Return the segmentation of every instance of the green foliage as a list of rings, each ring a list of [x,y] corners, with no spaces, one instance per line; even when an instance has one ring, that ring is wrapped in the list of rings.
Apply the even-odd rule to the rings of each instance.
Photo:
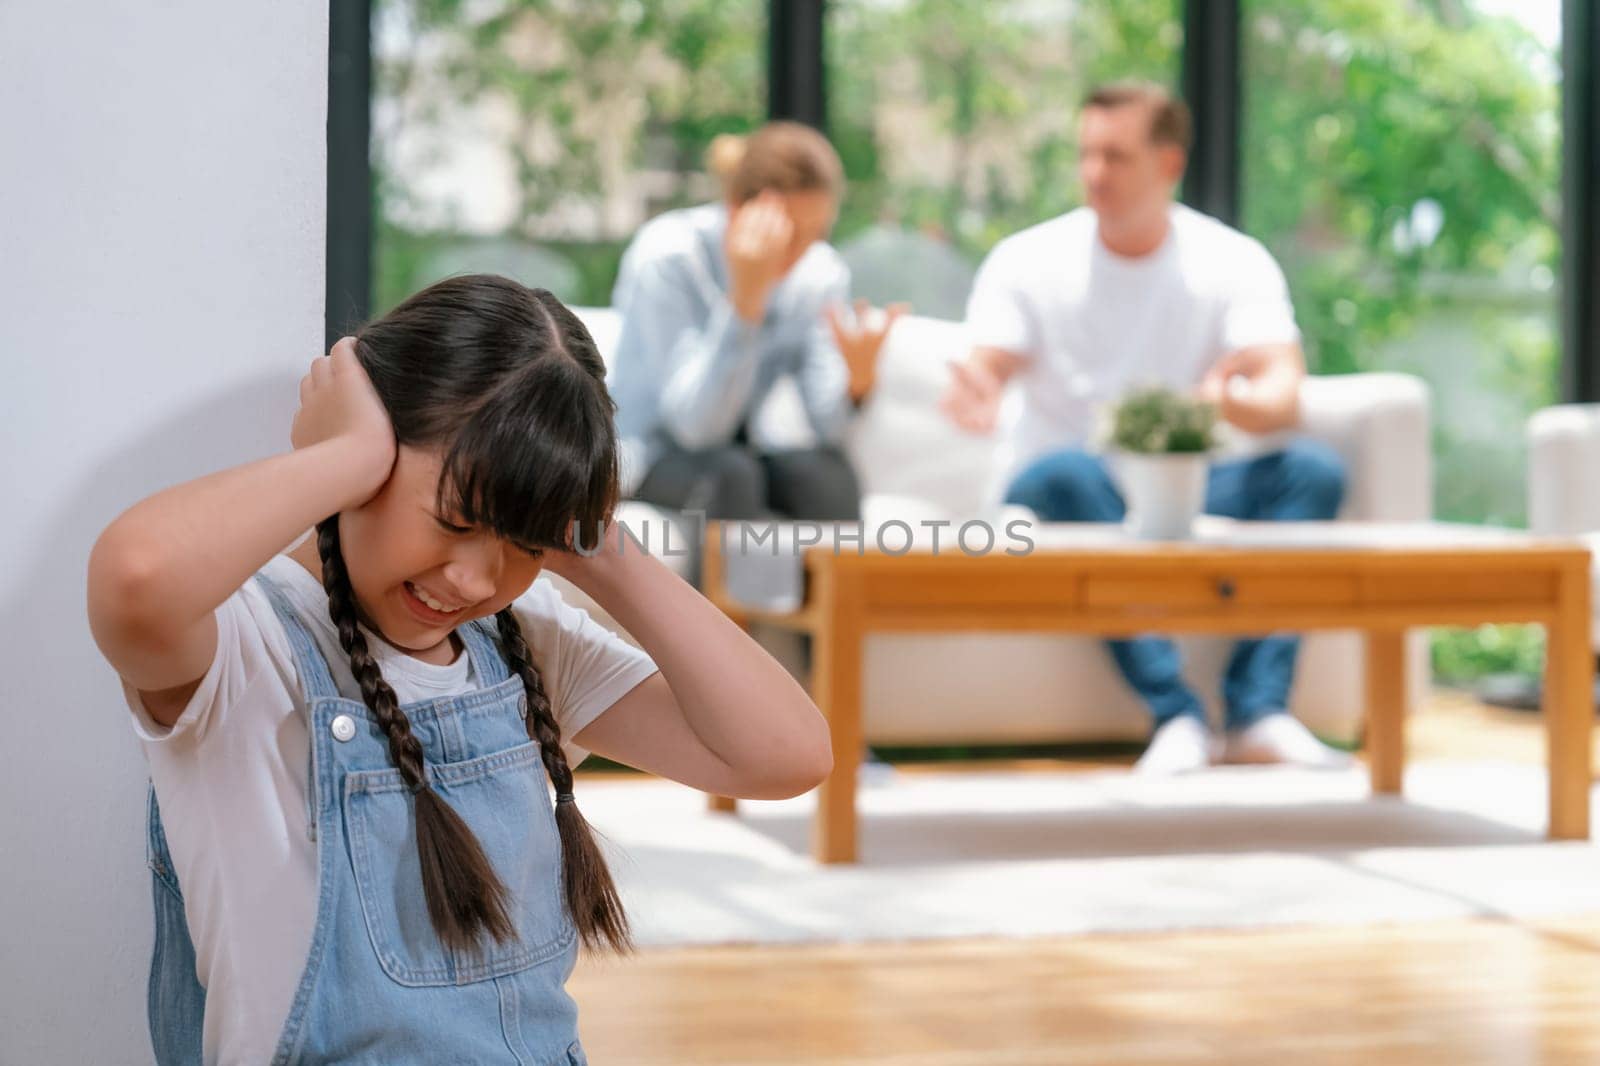
[[[1086,0],[1057,7],[1024,0],[911,0],[892,4],[869,0],[840,0],[830,6],[827,49],[830,133],[841,153],[851,186],[836,230],[841,241],[880,220],[945,236],[975,261],[1004,236],[1075,206],[1080,197],[1075,169],[1075,115],[1079,101],[1098,82],[1141,76],[1169,84],[1176,81],[1181,33],[1178,0]],[[915,162],[887,173],[885,145],[915,140],[891,125],[909,108],[934,126],[926,131],[933,144],[912,144]]]
[[[1286,269],[1311,368],[1324,374],[1389,368],[1418,374],[1434,388],[1437,516],[1451,520],[1519,524],[1525,519],[1523,422],[1532,411],[1556,398],[1558,347],[1553,285],[1558,266],[1559,115],[1554,56],[1512,19],[1484,17],[1470,1],[1308,0],[1293,4],[1246,0],[1243,227],[1266,243]]]
[[[409,52],[382,51],[375,67],[376,94],[382,103],[374,139],[381,147],[398,143],[401,132],[432,146],[468,114],[480,121],[486,112],[505,123],[504,145],[513,166],[518,194],[512,223],[501,236],[561,249],[583,276],[576,302],[608,304],[624,228],[608,217],[609,206],[641,170],[667,178],[649,184],[653,212],[703,199],[698,191],[705,147],[718,132],[750,132],[764,120],[765,5],[737,0],[504,0],[474,4],[461,0],[377,0],[375,25],[404,27],[398,36],[414,43]],[[413,173],[391,173],[382,150],[374,153],[378,210],[376,306],[389,307],[414,289],[427,254],[451,240],[450,224],[424,230],[399,222],[425,201]],[[437,161],[438,153],[413,146],[407,160]],[[602,240],[588,239],[597,213]]]
[[[1554,56],[1513,19],[1484,16],[1471,0],[1244,0],[1242,225],[1284,264],[1311,367],[1320,374],[1394,368],[1420,375],[1433,387],[1437,515],[1452,520],[1517,524],[1524,520],[1522,419],[1555,398],[1559,114]],[[604,216],[621,180],[640,170],[651,174],[649,210],[666,209],[705,195],[696,182],[705,145],[716,132],[750,130],[764,119],[765,4],[741,0],[379,0],[379,18],[406,21],[420,44],[408,54],[386,55],[376,68],[380,97],[395,104],[376,135],[448,129],[470,103],[504,104],[520,193],[510,236],[560,248],[582,273],[580,303],[606,303],[623,229]],[[1059,6],[1030,0],[835,0],[827,6],[828,120],[851,182],[835,235],[840,243],[880,220],[943,236],[974,263],[1003,236],[1078,205],[1074,124],[1079,101],[1093,84],[1134,76],[1175,84],[1180,64],[1182,0],[1080,0]],[[379,234],[380,307],[414,288],[413,268],[444,233],[414,233],[392,221]],[[399,220],[416,200],[411,180],[379,168],[383,217]],[[928,311],[956,318],[960,307]]]
[[[1529,625],[1486,625],[1468,629],[1437,629],[1432,632],[1431,650],[1434,675],[1438,682],[1459,684],[1469,682],[1490,674],[1509,673],[1537,676],[1542,671],[1545,645],[1544,633],[1541,627]]]
[[[1110,443],[1119,450],[1144,454],[1198,453],[1210,451],[1215,445],[1216,409],[1214,405],[1166,388],[1149,388],[1131,391],[1113,408]]]
[[[413,231],[380,219],[376,241],[374,314],[384,313],[430,280],[430,260],[445,249],[461,245],[463,238],[455,233]],[[625,241],[538,241],[541,247],[562,257],[576,269],[579,281],[576,288],[554,293],[563,301],[580,306],[609,306]],[[551,286],[542,278],[522,278],[525,283]]]

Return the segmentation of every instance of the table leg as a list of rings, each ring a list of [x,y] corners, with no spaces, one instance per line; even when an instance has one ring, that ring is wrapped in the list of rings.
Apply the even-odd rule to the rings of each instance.
[[[1402,792],[1405,758],[1406,695],[1408,691],[1405,630],[1376,630],[1367,632],[1365,640],[1366,711],[1365,740],[1373,793],[1398,795]]]
[[[727,596],[725,585],[725,565],[722,553],[722,535],[720,522],[709,522],[705,527],[702,546],[701,575],[701,588],[705,595],[722,610],[725,615],[748,632],[749,627],[746,618],[732,605]],[[712,812],[737,813],[737,803],[736,798],[707,793],[707,809]]]
[[[1547,649],[1544,683],[1544,716],[1546,728],[1549,795],[1548,835],[1553,839],[1585,839],[1589,838],[1594,664],[1590,635],[1590,576],[1587,568],[1571,567],[1561,575],[1557,611],[1547,626]]]
[[[832,736],[833,770],[819,787],[812,842],[814,856],[820,863],[850,863],[858,858],[856,796],[858,770],[862,752],[861,706],[863,633],[858,596],[833,567],[818,574],[819,611],[813,646],[813,696],[825,716]]]

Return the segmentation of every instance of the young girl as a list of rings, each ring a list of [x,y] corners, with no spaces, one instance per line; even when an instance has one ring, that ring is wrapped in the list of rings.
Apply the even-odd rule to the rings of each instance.
[[[289,452],[170,488],[134,506],[102,533],[89,562],[89,615],[98,644],[120,675],[152,772],[149,843],[157,926],[149,989],[151,1034],[159,1063],[583,1063],[574,1004],[564,990],[578,946],[625,948],[628,928],[604,861],[574,803],[571,766],[589,750],[713,793],[773,799],[810,789],[832,766],[826,726],[800,687],[733,624],[657,561],[601,530],[618,497],[616,439],[602,362],[580,321],[548,293],[485,275],[435,284],[318,359],[302,382]],[[570,579],[636,637],[642,654],[534,581],[543,568]],[[314,524],[316,534],[278,555]]]

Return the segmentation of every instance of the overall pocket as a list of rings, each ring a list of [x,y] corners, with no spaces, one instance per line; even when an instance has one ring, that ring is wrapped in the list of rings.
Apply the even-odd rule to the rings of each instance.
[[[365,923],[378,961],[389,978],[406,987],[456,985],[506,976],[562,955],[576,936],[563,899],[559,843],[538,744],[532,742],[466,762],[429,765],[430,781],[441,797],[469,824],[506,889],[517,937],[502,943],[485,937],[474,951],[451,951],[440,942],[429,919],[421,882],[411,793],[397,770],[354,771],[344,776],[343,805],[350,854]]]

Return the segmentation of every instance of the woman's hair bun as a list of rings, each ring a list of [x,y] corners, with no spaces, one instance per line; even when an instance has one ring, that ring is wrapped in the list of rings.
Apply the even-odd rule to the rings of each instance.
[[[722,133],[714,137],[707,148],[705,160],[707,170],[725,185],[734,177],[744,159],[748,143],[744,136],[730,133]]]

